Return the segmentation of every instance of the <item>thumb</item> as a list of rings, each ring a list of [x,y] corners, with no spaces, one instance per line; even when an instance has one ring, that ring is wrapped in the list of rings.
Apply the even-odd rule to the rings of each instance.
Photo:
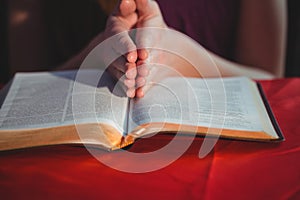
[[[144,15],[150,13],[151,9],[149,6],[149,0],[135,0],[138,13],[140,14],[138,15]]]
[[[160,14],[160,10],[158,5],[155,1],[151,0],[135,0],[136,6],[137,11],[140,17],[144,17],[151,16],[155,15]]]
[[[134,12],[135,12],[136,8],[136,4],[134,0],[119,0],[118,3],[115,8],[113,14],[123,17],[126,17],[130,15]]]

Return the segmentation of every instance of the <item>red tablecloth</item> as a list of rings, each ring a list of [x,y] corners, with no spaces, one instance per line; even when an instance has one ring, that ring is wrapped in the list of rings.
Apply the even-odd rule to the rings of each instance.
[[[55,198],[64,199],[153,199],[154,197],[164,199],[225,199],[229,198],[240,199],[300,199],[300,79],[295,78],[261,82],[270,104],[285,137],[286,141],[277,144],[269,143],[246,142],[225,140],[219,140],[213,151],[203,159],[198,159],[198,152],[204,138],[196,138],[185,154],[172,164],[158,171],[139,174],[124,173],[105,166],[92,156],[85,148],[65,145],[0,152],[0,199],[18,198],[23,199],[51,199]],[[173,138],[168,135],[158,135],[151,138],[139,140],[128,150],[136,152],[147,152],[164,145]],[[108,156],[112,154],[101,150],[96,150],[100,153]],[[125,164],[121,156],[119,160],[120,164]],[[115,157],[119,152],[117,151],[112,153]]]

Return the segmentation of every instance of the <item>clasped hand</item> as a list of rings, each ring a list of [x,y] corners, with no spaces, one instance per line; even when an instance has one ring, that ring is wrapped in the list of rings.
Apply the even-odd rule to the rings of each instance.
[[[149,38],[146,31],[138,31],[134,39],[129,35],[129,31],[135,28],[141,28],[156,27],[165,28],[167,27],[163,19],[159,8],[156,2],[151,0],[120,0],[113,13],[109,16],[104,34],[104,38],[108,38],[118,34],[118,40],[112,44],[113,51],[120,55],[108,68],[108,72],[117,80],[122,82],[127,96],[131,98],[135,97],[139,98],[143,97],[145,93],[144,88],[146,84],[146,79],[149,73],[149,70],[146,63],[150,53],[145,49],[137,49],[137,46],[143,46],[143,42],[149,42]],[[121,52],[127,52],[124,56]]]

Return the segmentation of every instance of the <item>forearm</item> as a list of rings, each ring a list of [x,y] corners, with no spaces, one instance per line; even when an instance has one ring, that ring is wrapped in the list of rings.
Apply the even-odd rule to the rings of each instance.
[[[212,53],[209,53],[211,56],[217,67],[220,72],[221,77],[238,76],[246,76],[250,78],[257,79],[271,79],[276,77],[275,75],[267,71],[255,66],[249,66],[230,61]]]
[[[206,78],[211,77],[221,77],[242,76],[246,76],[250,78],[257,79],[268,79],[275,78],[275,75],[258,67],[244,65],[227,60],[215,54],[204,49],[199,46],[191,45],[185,45],[187,41],[183,41],[182,44],[178,44],[181,48],[181,52],[186,55],[176,55],[176,54],[164,51],[155,51],[156,54],[160,54],[160,56],[154,56],[154,58],[149,62],[162,64],[164,67],[173,68],[166,76],[173,76],[180,75],[188,77],[202,77]],[[173,73],[170,72],[173,70]]]

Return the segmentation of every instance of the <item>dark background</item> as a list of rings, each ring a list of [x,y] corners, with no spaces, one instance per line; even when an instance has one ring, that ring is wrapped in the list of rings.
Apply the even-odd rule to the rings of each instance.
[[[300,76],[300,1],[298,0],[288,0],[288,30],[287,54],[286,61],[286,71],[285,75],[288,77],[296,76]]]
[[[0,1],[0,83],[3,81],[7,81],[8,77],[6,77],[6,74],[8,74],[8,68],[9,64],[8,59],[8,54],[7,33],[6,29],[7,23],[7,11],[6,9],[7,5],[7,1]]]
[[[33,25],[27,23],[26,27],[32,27],[24,32],[21,25],[14,35],[10,34],[8,26],[10,26],[8,9],[13,3],[18,4],[16,7],[20,7],[25,6],[31,3],[30,7],[39,6],[34,4],[34,0],[23,1],[11,0],[0,0],[0,83],[4,83],[9,80],[14,72],[13,66],[17,66],[22,65],[21,70],[26,71],[29,69],[48,70],[52,66],[56,66],[64,62],[82,49],[88,42],[92,38],[104,28],[107,17],[95,1],[90,0],[76,1],[63,0],[57,1],[42,0],[42,7],[37,9],[42,11],[34,13],[32,17],[36,20],[36,24],[40,24],[37,30],[42,30],[42,34],[37,31]],[[285,76],[288,77],[300,76],[300,0],[288,0],[288,36],[286,62],[286,69]],[[9,49],[9,45],[8,41],[18,42],[19,46],[26,46],[27,50],[23,54],[18,53],[18,49]],[[34,42],[26,39],[29,37],[35,38]],[[73,9],[68,9],[71,3]],[[41,49],[42,46],[43,52],[34,49]],[[39,36],[46,35],[46,39]],[[51,40],[47,39],[51,34]],[[9,37],[17,39],[10,40]],[[67,31],[57,31],[62,29]],[[24,52],[24,50],[20,50],[19,52]],[[69,12],[65,12],[67,8]],[[75,39],[77,42],[73,42]]]

